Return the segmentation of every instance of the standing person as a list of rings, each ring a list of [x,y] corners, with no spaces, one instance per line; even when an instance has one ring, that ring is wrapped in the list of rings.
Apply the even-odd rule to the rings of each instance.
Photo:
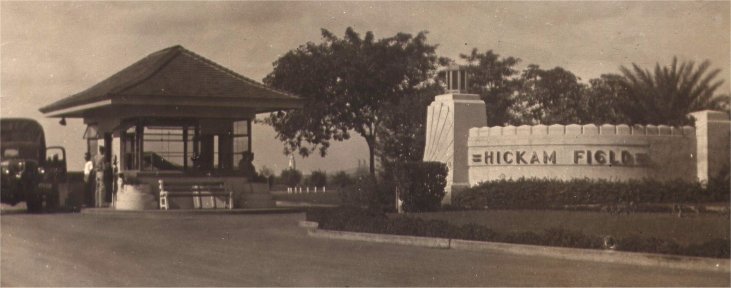
[[[85,161],[84,170],[83,169],[84,175],[84,202],[86,207],[91,207],[95,205],[93,200],[95,187],[94,185],[94,177],[97,175],[91,175],[92,172],[94,172],[94,165],[91,159],[90,153],[86,152],[84,157]]]
[[[240,161],[238,165],[241,172],[244,177],[248,178],[249,182],[254,181],[254,178],[257,176],[255,168],[253,164],[254,156],[254,154],[250,152],[244,152]]]
[[[113,190],[114,186],[113,185],[113,169],[112,165],[105,156],[104,179],[104,201],[105,205],[111,204],[113,200]]]
[[[100,146],[98,154],[94,156],[93,164],[95,173],[96,186],[95,201],[95,207],[103,207],[105,202],[106,186],[104,181],[105,179],[105,173],[107,164],[105,157],[105,151],[103,146]]]
[[[116,197],[118,190],[118,165],[117,156],[113,154],[111,169],[112,170],[111,175],[111,204],[113,208],[114,206],[116,201]]]

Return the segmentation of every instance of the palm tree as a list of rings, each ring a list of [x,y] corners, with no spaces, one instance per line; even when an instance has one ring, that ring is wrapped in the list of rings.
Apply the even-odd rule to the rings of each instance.
[[[662,67],[657,63],[653,73],[642,69],[637,65],[633,63],[632,70],[623,66],[619,68],[624,76],[623,83],[627,91],[619,109],[628,116],[632,124],[653,124],[682,125],[692,123],[687,114],[691,112],[708,109],[719,110],[728,110],[729,99],[727,95],[716,95],[715,91],[722,85],[723,80],[714,80],[721,70],[719,69],[709,70],[711,63],[707,60],[696,67],[693,61],[683,62],[678,67],[678,59],[674,56],[672,65]]]

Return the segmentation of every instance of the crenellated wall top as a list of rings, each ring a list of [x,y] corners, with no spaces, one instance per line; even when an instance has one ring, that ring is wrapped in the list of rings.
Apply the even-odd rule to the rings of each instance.
[[[528,125],[514,126],[510,125],[506,126],[478,127],[471,128],[469,131],[469,137],[500,136],[571,136],[575,135],[598,136],[603,135],[610,136],[629,136],[633,135],[642,136],[695,136],[695,128],[691,126],[676,127],[664,125],[631,125],[621,124],[617,125],[607,124],[599,125],[591,124],[581,125],[575,124],[565,125],[556,124],[552,125]]]

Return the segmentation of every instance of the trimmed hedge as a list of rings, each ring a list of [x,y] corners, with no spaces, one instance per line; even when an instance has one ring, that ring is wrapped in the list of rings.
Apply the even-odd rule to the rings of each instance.
[[[658,203],[689,203],[729,201],[729,192],[718,185],[709,185],[705,187],[699,183],[682,181],[678,180],[663,182],[651,180],[633,180],[625,182],[602,180],[580,179],[567,181],[543,179],[526,179],[522,178],[517,180],[505,180],[486,182],[474,187],[465,190],[456,195],[453,201],[453,207],[464,209],[483,209],[487,208],[506,209],[560,209],[567,206],[600,204],[604,205]]]
[[[318,222],[321,229],[371,233],[432,237],[536,245],[594,249],[601,249],[604,241],[602,237],[584,234],[580,232],[555,228],[548,229],[540,233],[526,232],[501,234],[483,226],[475,224],[457,225],[438,220],[425,220],[418,218],[404,216],[388,217],[384,214],[366,210],[349,208],[335,208],[331,209],[311,209],[306,212],[306,220]],[[649,237],[632,236],[616,240],[616,250],[704,257],[727,258],[731,257],[729,249],[729,239],[715,239],[699,244],[682,246],[671,240],[667,240]]]
[[[397,171],[397,179],[396,184],[399,188],[400,192],[399,197],[403,202],[403,210],[409,212],[417,212],[438,211],[441,205],[441,201],[445,194],[447,172],[447,167],[444,163],[436,162],[408,162],[398,166]]]

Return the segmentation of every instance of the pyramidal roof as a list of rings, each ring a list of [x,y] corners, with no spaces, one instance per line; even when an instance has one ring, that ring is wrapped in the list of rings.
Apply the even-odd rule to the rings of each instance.
[[[301,98],[266,86],[230,70],[181,46],[177,45],[153,53],[91,87],[81,92],[55,102],[39,109],[43,114],[100,101],[122,99],[129,97],[201,97],[200,100],[207,99],[216,100],[216,98],[254,100],[259,99],[271,101],[279,99],[285,102],[301,100]]]

